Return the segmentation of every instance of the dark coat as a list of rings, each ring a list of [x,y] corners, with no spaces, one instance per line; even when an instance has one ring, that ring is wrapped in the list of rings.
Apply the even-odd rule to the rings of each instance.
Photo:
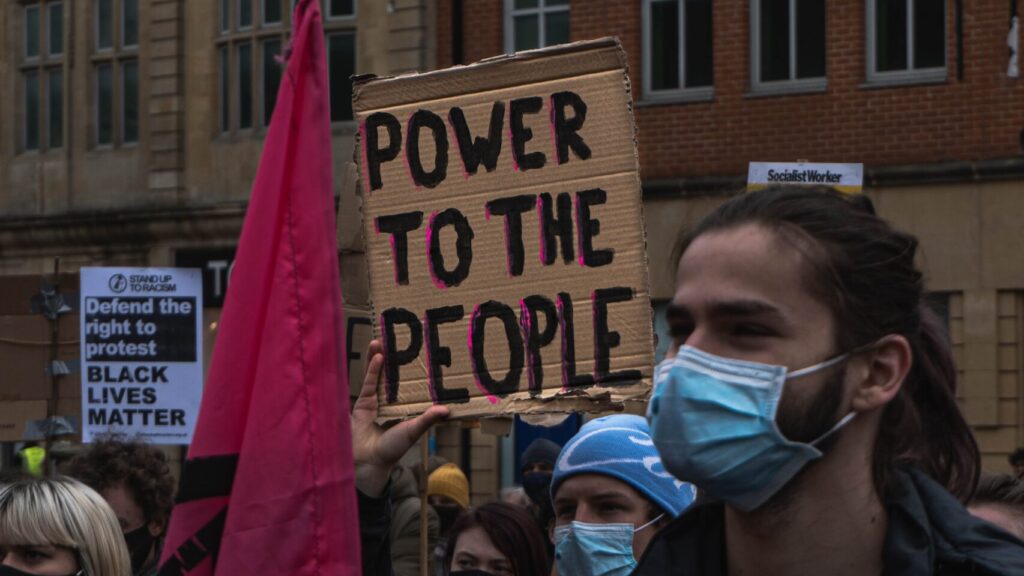
[[[945,576],[974,575],[1024,575],[1024,544],[998,527],[971,516],[960,502],[933,480],[917,470],[908,469],[896,473],[887,506],[889,521],[883,552],[884,575]],[[677,574],[691,576],[725,576],[725,511],[722,502],[710,502],[692,508],[663,529],[649,545],[634,574],[640,576]]]

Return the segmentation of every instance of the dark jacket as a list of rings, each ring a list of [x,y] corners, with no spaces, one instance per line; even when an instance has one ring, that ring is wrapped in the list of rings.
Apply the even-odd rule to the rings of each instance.
[[[411,470],[398,465],[392,473],[390,495],[392,514],[390,530],[392,568],[395,576],[420,576],[420,567],[421,502],[417,490],[417,484]],[[428,506],[427,537],[427,550],[432,551],[436,545],[440,528],[440,522],[432,507]]]
[[[916,469],[896,472],[887,506],[889,525],[883,552],[884,575],[944,576],[973,575],[1024,575],[1024,543],[995,526],[971,516],[959,501],[933,480]],[[692,508],[661,531],[649,545],[634,574],[640,576],[677,574],[689,576],[723,576],[727,574],[725,562],[725,511],[722,502],[711,502]]]
[[[362,574],[366,576],[392,576],[390,541],[391,505],[389,496],[390,486],[380,498],[372,498],[357,490],[358,512],[360,527]]]

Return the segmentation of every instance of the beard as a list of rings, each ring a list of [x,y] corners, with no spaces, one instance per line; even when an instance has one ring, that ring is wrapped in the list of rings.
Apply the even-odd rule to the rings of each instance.
[[[839,410],[842,403],[845,374],[845,362],[828,369],[831,373],[815,394],[809,398],[801,400],[783,393],[776,416],[777,426],[784,437],[794,442],[811,443],[827,433],[841,418]],[[831,444],[831,437],[825,443]],[[824,452],[822,446],[817,447]]]
[[[839,410],[842,403],[845,374],[845,362],[829,369],[832,373],[812,397],[802,400],[793,399],[791,395],[788,400],[784,392],[776,416],[777,426],[784,437],[795,442],[810,443],[820,438],[831,430],[840,419]],[[756,512],[774,517],[781,522],[786,521],[789,506],[798,492],[804,474],[808,468],[814,466],[815,462],[811,462],[801,470]],[[817,444],[816,448],[823,453],[827,452],[839,436],[832,435]]]

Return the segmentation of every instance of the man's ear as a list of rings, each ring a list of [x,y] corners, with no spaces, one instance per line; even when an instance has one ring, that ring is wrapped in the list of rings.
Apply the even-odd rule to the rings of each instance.
[[[911,347],[909,342],[903,335],[889,335],[882,338],[870,349],[856,354],[850,365],[850,374],[854,380],[854,389],[851,404],[852,409],[857,412],[868,412],[887,405],[899,392],[913,362]]]

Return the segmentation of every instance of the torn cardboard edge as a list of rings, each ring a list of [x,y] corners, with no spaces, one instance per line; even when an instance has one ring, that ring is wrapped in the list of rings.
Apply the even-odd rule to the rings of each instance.
[[[374,109],[384,109],[412,101],[426,102],[459,96],[468,92],[466,86],[471,83],[475,87],[473,91],[494,91],[532,83],[538,83],[603,71],[622,70],[628,74],[628,64],[625,53],[617,37],[606,37],[598,39],[574,42],[555,46],[494,56],[466,65],[459,65],[440,70],[391,76],[361,75],[353,78],[353,108],[357,107],[361,98],[374,99]],[[531,65],[538,58],[554,60],[549,67],[539,68]],[[468,83],[465,78],[466,72],[484,72],[483,77],[475,77]],[[414,100],[409,99],[408,94],[417,94]],[[573,74],[560,73],[571,69]]]

